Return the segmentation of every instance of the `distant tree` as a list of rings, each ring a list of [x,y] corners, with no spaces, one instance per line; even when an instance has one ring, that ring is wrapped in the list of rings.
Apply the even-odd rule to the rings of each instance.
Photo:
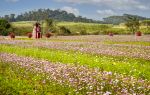
[[[55,10],[45,9],[37,9],[39,10],[35,10],[27,12],[26,12],[17,16],[16,16],[15,20],[18,21],[39,21],[47,19],[54,19],[60,21],[71,21],[78,22],[82,22],[91,23],[89,22],[96,23],[103,23],[102,21],[98,21],[90,19],[88,19],[84,17],[80,16],[76,17],[73,13],[69,13],[65,11],[59,9]],[[9,15],[5,17],[8,21],[10,18]]]
[[[121,15],[123,16],[111,16],[104,18],[103,17],[104,23],[109,24],[117,24],[117,25],[121,23],[125,23],[126,21],[127,18],[128,20],[128,17],[131,17],[139,19],[140,21],[145,20],[150,18],[148,18],[136,15],[126,14]]]
[[[54,25],[54,20],[52,19],[46,19],[45,22],[46,20],[46,25],[49,27],[53,27]]]
[[[130,15],[127,19],[126,17],[126,23],[125,24],[126,26],[129,30],[130,31],[134,34],[135,32],[139,30],[140,24],[139,19],[135,17],[130,17]]]
[[[71,33],[71,31],[67,28],[65,26],[61,26],[60,29],[60,33],[58,34],[65,35],[70,35]]]
[[[15,14],[10,14],[10,17],[9,18],[11,22],[14,22],[15,20]]]
[[[16,18],[16,21],[23,21],[24,20],[24,16],[22,14],[20,16],[19,14]]]
[[[150,29],[150,20],[145,20],[141,22],[141,23],[147,27],[147,31],[148,30]]]
[[[8,21],[10,20],[9,17],[9,15],[5,15],[4,18],[5,19]]]
[[[4,35],[4,36],[8,35],[10,30],[11,30],[11,26],[9,22],[8,21],[4,19],[0,19],[0,35]]]
[[[45,30],[46,32],[50,32],[55,33],[57,30],[57,28],[55,20],[51,19],[46,19],[45,21],[46,25]]]

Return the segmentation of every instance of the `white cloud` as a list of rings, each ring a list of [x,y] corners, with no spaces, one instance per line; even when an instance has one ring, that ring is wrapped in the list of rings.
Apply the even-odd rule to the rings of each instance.
[[[109,7],[115,9],[127,10],[138,9],[145,10],[149,9],[149,5],[148,7],[145,3],[144,5],[143,2],[135,0],[56,0],[54,1],[61,2],[66,2],[76,4],[92,4],[100,6],[104,6]]]
[[[140,8],[138,9],[144,10],[148,10],[150,8],[142,5],[140,5],[136,7]]]
[[[18,2],[20,0],[6,0],[4,1],[11,2]]]
[[[78,9],[66,6],[60,9],[63,10],[69,13],[72,13],[76,15],[77,17],[79,14],[79,10]]]
[[[97,10],[97,13],[102,17],[106,17],[116,15],[118,14],[116,13],[112,10]]]

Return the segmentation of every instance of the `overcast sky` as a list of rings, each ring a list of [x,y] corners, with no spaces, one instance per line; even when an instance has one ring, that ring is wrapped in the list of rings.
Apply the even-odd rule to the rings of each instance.
[[[4,16],[4,15],[13,13],[18,14],[24,13],[26,11],[35,10],[40,8],[44,8],[57,9],[65,10],[70,13],[74,13],[76,16],[80,15],[85,17],[94,19],[99,20],[100,20],[105,17],[113,15],[121,15],[125,13],[132,14],[134,14],[146,17],[150,17],[150,0],[0,0],[0,16]]]

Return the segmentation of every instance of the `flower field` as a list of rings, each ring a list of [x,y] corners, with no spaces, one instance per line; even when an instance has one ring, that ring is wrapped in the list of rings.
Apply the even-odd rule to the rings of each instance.
[[[64,36],[52,37],[49,39],[44,38],[40,39],[30,39],[23,37],[17,37],[14,39],[9,39],[5,37],[0,37],[0,95],[63,95],[149,95],[150,91],[150,35],[145,35],[140,37],[130,36],[117,36],[111,37],[103,35],[104,36],[95,36],[92,35],[88,36]]]

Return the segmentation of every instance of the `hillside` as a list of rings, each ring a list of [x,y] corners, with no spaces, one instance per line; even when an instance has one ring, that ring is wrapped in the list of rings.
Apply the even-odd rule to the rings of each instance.
[[[0,17],[1,18],[7,19],[7,20],[11,22],[22,21],[39,21],[47,19],[47,18],[54,19],[59,22],[61,21],[72,22],[77,22],[92,23],[108,24],[112,24],[117,25],[121,23],[125,23],[127,18],[129,17],[133,17],[138,18],[141,22],[141,20],[145,20],[149,19],[150,21],[150,18],[143,17],[141,16],[128,14],[124,14],[121,16],[111,16],[104,18],[103,17],[103,21],[97,20],[89,19],[85,17],[80,16],[76,16],[72,13],[69,13],[65,11],[59,9],[55,10],[47,9],[37,9],[39,10],[34,10],[27,12],[17,15],[15,14],[5,15],[4,17]]]
[[[134,17],[140,20],[140,21],[150,19],[150,18],[148,18],[136,15],[126,14],[121,15],[123,16],[111,16],[104,18],[103,19],[105,23],[110,24],[117,24],[124,23],[128,17]]]
[[[70,22],[68,21],[73,22],[79,22],[94,23],[102,23],[102,21],[98,21],[86,18],[86,17],[79,16],[75,16],[73,13],[69,13],[65,11],[59,9],[55,10],[47,9],[37,9],[39,10],[35,10],[27,12],[21,14],[16,16],[16,14],[5,15],[3,18],[4,18],[11,22],[20,21],[39,21],[44,20],[48,18],[54,19],[58,21],[65,21]]]

